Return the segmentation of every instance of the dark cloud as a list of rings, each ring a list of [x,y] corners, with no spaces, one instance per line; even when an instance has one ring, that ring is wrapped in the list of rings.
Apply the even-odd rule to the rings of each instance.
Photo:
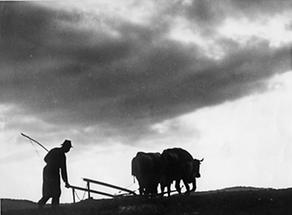
[[[280,0],[276,1],[272,0],[248,0],[244,1],[236,0],[230,0],[231,4],[235,7],[236,10],[241,11],[247,14],[253,14],[258,15],[263,14],[268,14],[272,15],[284,12],[284,11],[291,10],[292,8],[292,2],[288,0]]]
[[[170,24],[151,28],[124,22],[113,25],[118,34],[114,36],[97,26],[97,31],[79,26],[83,18],[82,14],[71,13],[62,11],[56,11],[28,3],[0,3],[0,24],[1,30],[0,49],[6,51],[1,53],[0,96],[2,103],[13,104],[21,108],[24,114],[33,115],[49,123],[73,127],[94,127],[102,129],[100,135],[104,137],[109,136],[133,136],[146,134],[148,126],[156,122],[183,114],[205,106],[213,105],[238,98],[264,88],[264,80],[270,77],[277,72],[286,71],[282,67],[287,66],[287,49],[271,49],[266,42],[247,48],[241,48],[233,41],[221,41],[230,49],[226,57],[222,60],[218,61],[205,57],[198,46],[188,46],[165,38]],[[216,20],[206,6],[199,6],[203,9],[198,11],[201,22],[205,20]],[[205,4],[199,0],[197,4]]]
[[[200,0],[196,0],[198,1],[192,1],[192,4],[185,9],[185,10],[187,17],[193,19],[202,26],[204,26],[208,27],[208,25],[212,25],[217,23],[223,21],[223,17],[226,16],[226,11],[227,13],[228,8],[225,8],[229,5],[223,3],[222,1]]]
[[[253,21],[259,18],[270,18],[274,15],[280,15],[285,12],[292,11],[292,2],[289,0],[281,0],[277,1],[271,0],[248,0],[244,1],[240,0],[220,0],[216,1],[208,0],[193,0],[190,5],[186,5],[181,2],[174,5],[171,11],[177,14],[192,20],[192,26],[202,34],[207,35],[213,32],[216,27],[224,22],[228,18],[245,18]]]

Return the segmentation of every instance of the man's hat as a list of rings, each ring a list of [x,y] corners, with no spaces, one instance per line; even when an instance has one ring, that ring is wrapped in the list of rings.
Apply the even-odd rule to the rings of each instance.
[[[71,148],[72,146],[71,141],[66,139],[62,144],[62,146]]]

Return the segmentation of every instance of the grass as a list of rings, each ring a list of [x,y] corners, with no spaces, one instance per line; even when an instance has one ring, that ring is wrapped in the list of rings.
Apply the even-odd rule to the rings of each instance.
[[[110,199],[95,200],[91,199],[72,204],[64,204],[57,208],[52,208],[50,207],[42,209],[31,208],[21,209],[11,208],[2,213],[5,215],[45,215],[49,214],[60,215],[118,215],[160,215],[164,214],[171,215],[193,215],[197,214],[214,215],[242,215],[257,214],[255,215],[283,214],[287,215],[292,214],[292,189],[282,189],[278,190],[272,189],[256,189],[242,188],[240,189],[228,189],[216,191],[204,192],[195,193],[189,196],[185,195],[174,195],[168,198],[167,197],[147,198],[133,196]]]

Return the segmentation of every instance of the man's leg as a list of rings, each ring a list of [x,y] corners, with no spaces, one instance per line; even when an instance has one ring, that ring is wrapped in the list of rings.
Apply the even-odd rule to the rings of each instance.
[[[60,200],[60,196],[54,196],[52,199],[52,206],[54,207],[59,205]]]
[[[43,178],[42,193],[42,198],[38,201],[38,205],[41,209],[44,206],[49,199],[50,197],[49,193],[47,192],[48,190],[48,183],[49,185],[47,178],[47,167],[44,167],[43,172]]]
[[[51,189],[53,194],[52,201],[52,206],[54,207],[59,205],[61,193],[60,180],[59,174],[58,176],[57,174],[55,178],[52,182],[54,183],[52,183],[52,187]]]
[[[43,196],[38,202],[39,207],[41,207],[42,208],[46,203],[50,197],[48,196]]]

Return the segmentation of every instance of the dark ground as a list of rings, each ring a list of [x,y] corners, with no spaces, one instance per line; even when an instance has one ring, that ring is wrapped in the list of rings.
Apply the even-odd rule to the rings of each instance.
[[[189,196],[183,195],[176,195],[169,197],[148,199],[140,197],[123,197],[112,199],[108,199],[94,200],[92,199],[73,204],[64,204],[57,208],[48,207],[41,209],[37,209],[34,203],[26,201],[27,205],[20,200],[2,200],[2,215],[45,215],[49,214],[60,215],[114,215],[118,214],[125,215],[158,215],[162,214],[173,215],[195,215],[199,214],[210,215],[247,215],[251,214],[262,215],[275,215],[284,214],[288,215],[292,214],[292,188],[288,189],[279,189],[281,190],[269,189],[241,188],[231,188],[223,190],[206,192],[201,192],[195,193]]]

